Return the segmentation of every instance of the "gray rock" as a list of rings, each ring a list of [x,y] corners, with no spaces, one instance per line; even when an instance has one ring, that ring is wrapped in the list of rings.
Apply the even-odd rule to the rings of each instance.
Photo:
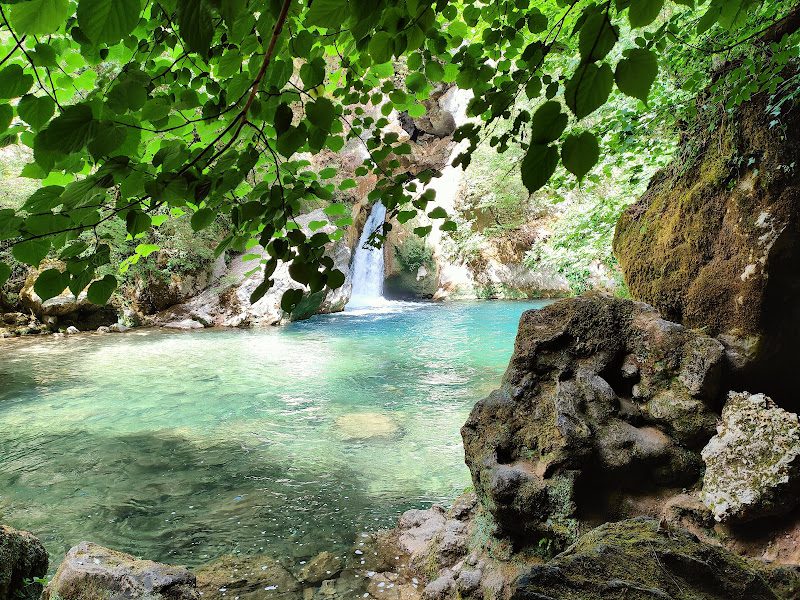
[[[452,576],[452,575],[447,574],[439,577],[426,586],[423,592],[423,600],[448,600],[451,592],[455,589],[456,583]]]
[[[601,497],[623,490],[634,495],[655,486],[683,487],[694,484],[702,475],[701,449],[714,433],[717,416],[714,412],[725,355],[721,342],[665,320],[649,305],[594,294],[554,303],[544,309],[523,314],[513,355],[500,389],[476,404],[462,431],[467,461],[480,502],[493,514],[503,533],[515,537],[555,538],[563,542],[575,541],[579,497],[575,491],[580,484],[590,485],[592,508],[602,505]]]
[[[0,599],[17,600],[38,600],[42,590],[42,586],[31,581],[36,578],[42,578],[46,575],[48,567],[48,555],[41,542],[30,533],[16,530],[9,527],[0,525]]]
[[[101,326],[96,329],[97,334],[98,333],[105,334],[110,333],[111,329],[107,326]]]
[[[762,394],[745,393],[731,393],[722,413],[722,419],[718,431],[701,453],[706,465],[701,497],[718,521],[746,521],[768,516],[786,514],[800,504],[800,423],[797,415],[778,408],[770,398]]]
[[[460,593],[465,594],[471,594],[479,588],[483,574],[481,570],[475,569],[471,570],[462,570],[456,580],[456,585]]]
[[[77,327],[73,326],[69,326],[64,332],[68,335],[72,335],[80,333],[80,331]]]
[[[88,542],[84,542],[70,549],[52,580],[44,591],[43,600],[199,600],[195,576],[185,568],[147,561]]]
[[[130,329],[131,328],[126,326],[121,323],[116,323],[109,326],[109,331],[113,333],[124,333],[130,330]]]

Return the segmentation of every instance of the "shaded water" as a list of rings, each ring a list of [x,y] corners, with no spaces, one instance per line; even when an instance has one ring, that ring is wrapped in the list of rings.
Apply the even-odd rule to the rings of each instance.
[[[544,303],[477,302],[440,305],[421,304],[395,312],[328,315],[283,328],[260,331],[132,332],[124,335],[80,336],[57,340],[13,340],[0,344],[0,521],[39,534],[56,562],[67,548],[85,539],[155,560],[195,565],[225,553],[263,553],[296,561],[321,551],[348,548],[358,532],[393,525],[402,510],[451,499],[470,484],[458,431],[474,402],[495,388],[510,356],[520,313]]]

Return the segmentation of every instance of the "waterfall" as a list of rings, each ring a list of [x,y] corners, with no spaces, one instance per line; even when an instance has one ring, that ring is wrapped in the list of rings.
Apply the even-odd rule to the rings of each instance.
[[[378,201],[373,207],[362,231],[351,267],[352,293],[346,308],[360,308],[374,306],[383,303],[384,261],[384,253],[383,248],[376,248],[366,244],[372,233],[384,224],[387,209]]]

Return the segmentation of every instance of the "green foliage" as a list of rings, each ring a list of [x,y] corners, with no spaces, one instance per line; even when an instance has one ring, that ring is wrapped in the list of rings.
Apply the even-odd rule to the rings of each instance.
[[[394,248],[396,258],[403,271],[414,274],[416,274],[421,267],[425,267],[429,269],[433,268],[434,264],[433,250],[426,245],[425,241],[415,236],[411,236],[402,243]]]
[[[0,251],[34,267],[51,254],[67,264],[63,276],[73,291],[88,287],[95,300],[105,298],[119,269],[153,254],[143,251],[160,215],[190,215],[192,228],[200,233],[224,216],[231,228],[216,250],[244,250],[258,243],[267,250],[261,262],[267,287],[278,260],[292,263],[291,275],[313,295],[343,280],[324,254],[324,246],[342,232],[305,235],[292,223],[302,206],[332,200],[337,189],[329,179],[311,171],[307,153],[338,152],[348,140],[360,141],[369,154],[358,174],[378,179],[369,200],[380,198],[392,216],[426,211],[447,231],[455,227],[453,218],[430,207],[422,193],[434,174],[428,170],[410,177],[400,159],[412,149],[386,128],[389,119],[369,116],[359,107],[372,102],[385,116],[396,110],[422,117],[424,101],[440,81],[473,91],[469,121],[455,136],[469,143],[454,163],[467,166],[484,140],[500,154],[516,146],[522,154],[521,181],[529,193],[543,188],[567,168],[580,180],[614,146],[599,142],[593,117],[620,92],[650,103],[658,64],[682,65],[699,85],[708,75],[701,58],[675,58],[710,37],[726,53],[748,44],[731,42],[779,19],[789,2],[756,3],[752,0],[713,0],[694,10],[692,2],[652,0],[590,2],[585,0],[496,1],[366,3],[361,0],[167,0],[146,3],[139,0],[6,0],[0,3],[2,67],[0,74],[0,145],[21,144],[33,153],[21,174],[40,183],[43,191],[1,216],[5,233]],[[734,103],[764,87],[780,86],[780,71],[754,61],[770,77],[731,96]],[[516,103],[523,92],[538,107],[533,117]],[[299,307],[301,300],[294,291],[284,298],[285,307]],[[118,230],[124,226],[125,240],[91,234]],[[785,48],[777,41],[771,55],[779,57]],[[510,125],[495,135],[499,122]],[[418,226],[419,236],[432,229]]]

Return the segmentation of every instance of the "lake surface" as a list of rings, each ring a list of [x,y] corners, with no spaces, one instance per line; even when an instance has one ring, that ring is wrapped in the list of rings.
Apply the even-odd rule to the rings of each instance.
[[[304,560],[323,550],[348,549],[359,532],[393,526],[402,510],[451,500],[470,484],[459,431],[474,403],[497,387],[511,353],[519,317],[525,309],[542,307],[546,302],[473,302],[440,304],[392,304],[383,311],[321,316],[285,327],[256,331],[209,330],[197,332],[133,331],[123,335],[83,335],[61,339],[9,340],[0,344],[0,522],[35,532],[47,546],[55,566],[69,547],[85,539],[146,558],[192,566],[229,553],[265,553],[287,561]]]

